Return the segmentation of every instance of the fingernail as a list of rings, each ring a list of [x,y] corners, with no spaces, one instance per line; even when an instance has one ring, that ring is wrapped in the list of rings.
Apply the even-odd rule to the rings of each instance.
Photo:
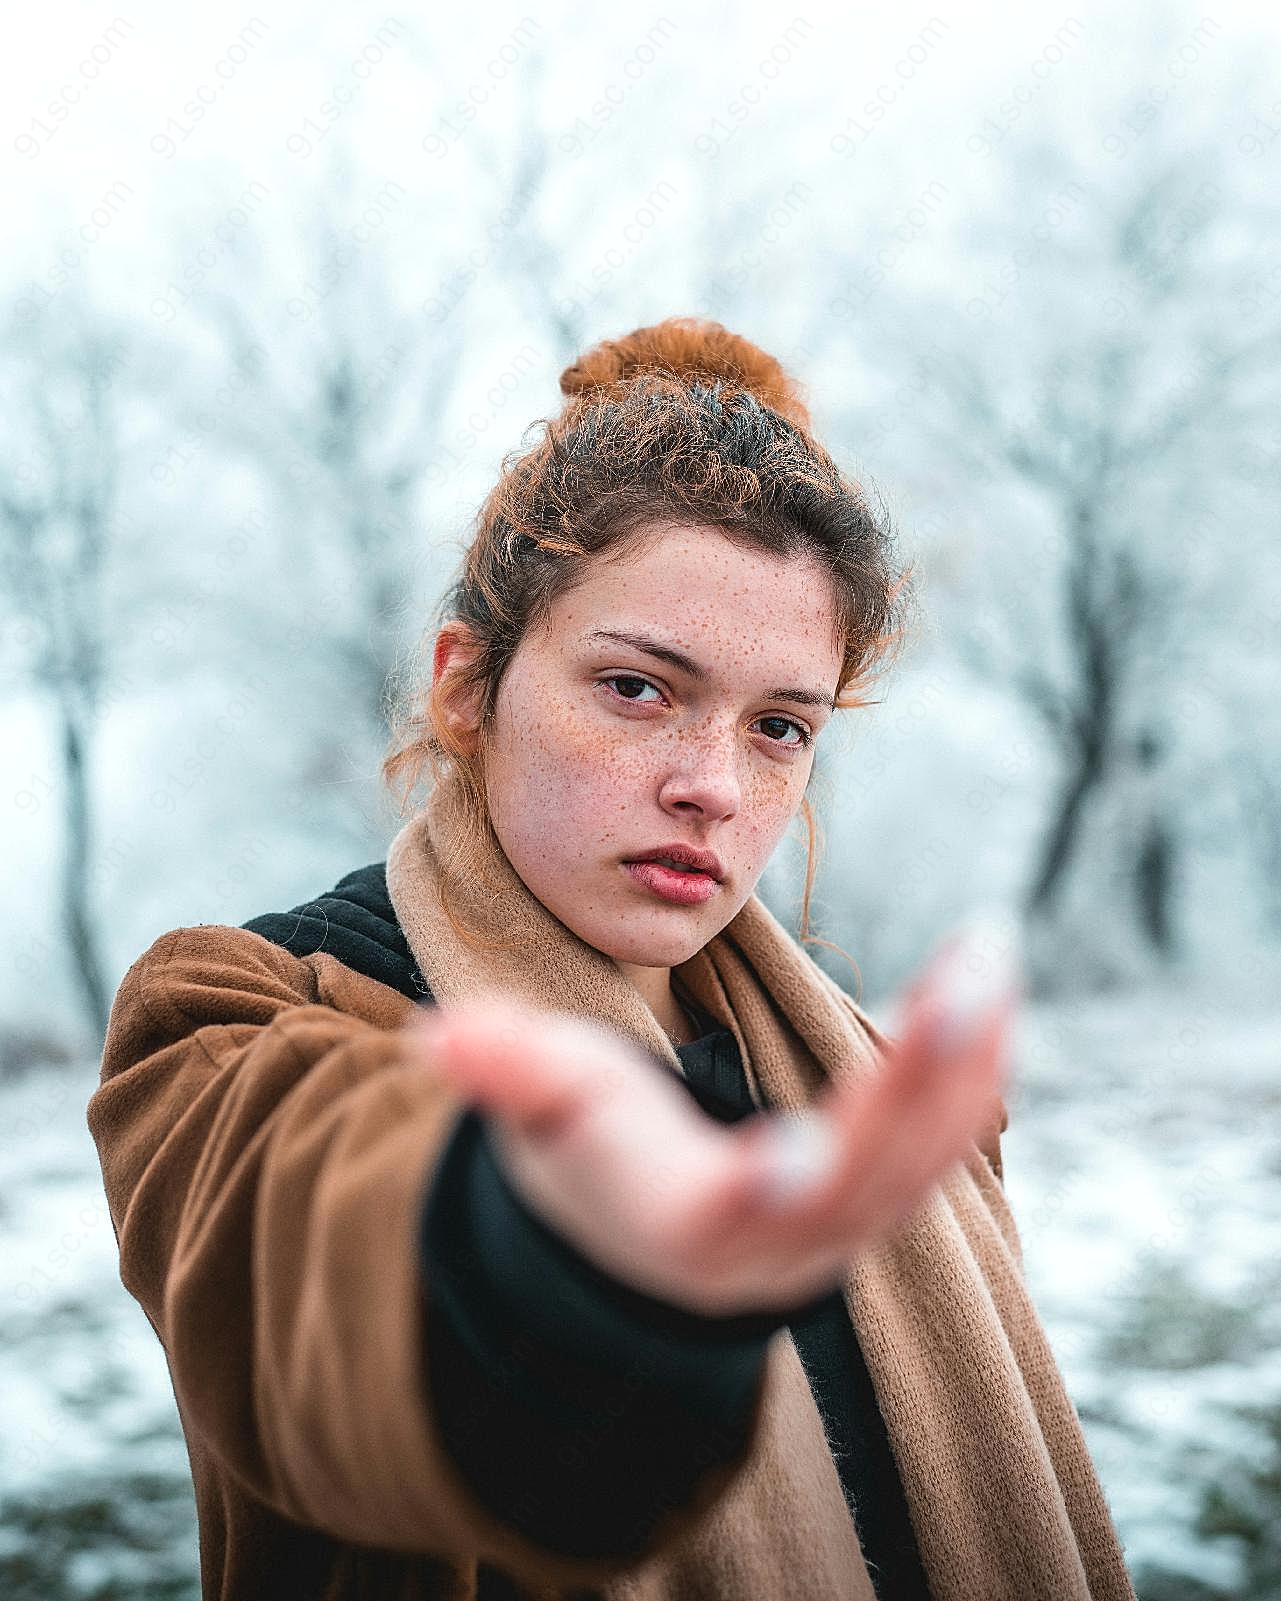
[[[931,972],[930,996],[935,1026],[941,1043],[950,1050],[970,1043],[990,1019],[994,1011],[1016,993],[1022,983],[1017,921],[1013,916],[998,909],[980,908],[970,914],[955,930]]]
[[[769,1113],[766,1128],[766,1159],[764,1199],[770,1205],[787,1205],[830,1174],[837,1148],[837,1141],[829,1116],[807,1109]]]

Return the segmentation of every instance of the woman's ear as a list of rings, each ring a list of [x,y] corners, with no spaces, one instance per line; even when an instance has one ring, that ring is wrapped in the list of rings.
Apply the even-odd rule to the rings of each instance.
[[[463,669],[475,660],[483,648],[466,624],[456,620],[445,624],[437,635],[433,652],[433,690],[438,691],[440,714],[448,723],[450,731],[461,744],[471,748],[479,730],[482,690],[464,680]]]

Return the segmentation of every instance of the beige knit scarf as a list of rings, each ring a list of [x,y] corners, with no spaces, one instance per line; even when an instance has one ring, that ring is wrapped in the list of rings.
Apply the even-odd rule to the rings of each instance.
[[[900,1470],[932,1593],[941,1601],[1134,1601],[1121,1549],[1074,1409],[1023,1281],[1020,1242],[1000,1179],[995,1138],[986,1153],[975,1145],[893,1237],[857,1253],[843,1287]],[[603,1021],[679,1070],[679,1057],[654,1016],[613,960],[581,940],[532,895],[492,838],[482,882],[457,870],[461,794],[452,771],[396,836],[387,853],[387,882],[394,909],[422,974],[440,1003],[458,1007],[496,988],[529,1005]],[[885,1038],[753,894],[723,930],[674,971],[697,1000],[734,1033],[758,1105],[799,1109],[827,1080],[866,1080],[876,1069]],[[488,941],[509,940],[514,954],[479,953],[460,938],[440,907],[439,885],[448,882],[452,907]],[[864,1575],[848,1594],[871,1594]]]

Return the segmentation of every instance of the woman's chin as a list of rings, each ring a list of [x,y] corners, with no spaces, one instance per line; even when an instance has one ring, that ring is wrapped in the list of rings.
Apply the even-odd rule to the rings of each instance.
[[[630,921],[632,926],[596,929],[597,938],[579,935],[596,948],[621,964],[650,968],[672,968],[688,960],[706,944],[715,931],[703,928],[689,914],[689,909],[685,909],[684,926],[669,929],[653,928],[642,930],[635,927],[635,916]]]

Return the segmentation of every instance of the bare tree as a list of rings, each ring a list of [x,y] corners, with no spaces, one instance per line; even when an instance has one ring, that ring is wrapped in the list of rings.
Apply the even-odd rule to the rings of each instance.
[[[422,544],[414,506],[457,379],[463,340],[457,319],[449,319],[434,337],[424,336],[421,318],[398,306],[376,249],[346,266],[333,219],[346,214],[347,192],[341,183],[324,213],[313,214],[309,257],[317,264],[308,301],[295,297],[306,318],[279,317],[277,288],[246,274],[234,292],[207,296],[203,316],[221,335],[225,365],[244,381],[237,403],[220,414],[218,449],[224,456],[242,459],[273,488],[283,532],[282,556],[299,610],[316,618],[316,638],[331,669],[348,685],[374,725],[381,717],[381,694]],[[341,611],[323,603],[321,577],[338,572],[345,597]],[[178,406],[190,406],[190,382],[177,392]],[[280,622],[280,596],[271,601]]]
[[[3,563],[5,605],[25,624],[20,633],[29,646],[22,666],[32,689],[46,700],[52,721],[56,771],[32,775],[30,793],[53,804],[61,834],[58,911],[77,989],[95,1038],[105,1031],[110,1003],[90,885],[95,845],[94,744],[110,681],[113,632],[105,579],[118,505],[119,431],[114,381],[126,360],[124,340],[78,302],[31,322],[11,322],[7,341],[4,463],[0,471],[0,559]]]
[[[1228,602],[1238,576],[1224,549],[1206,554],[1197,521],[1223,490],[1225,445],[1267,417],[1271,374],[1281,342],[1277,327],[1240,326],[1231,309],[1250,247],[1231,240],[1248,218],[1208,160],[1199,165],[1184,152],[1176,162],[1139,172],[1086,234],[1043,249],[1042,273],[983,338],[973,319],[932,312],[922,321],[937,335],[929,364],[934,409],[928,428],[939,456],[998,495],[1015,486],[1046,510],[1050,531],[1040,568],[1027,544],[984,562],[985,611],[968,587],[958,603],[980,620],[948,629],[947,638],[977,675],[1007,687],[1038,715],[1059,752],[1061,781],[1028,882],[1025,910],[1032,921],[1052,925],[1066,882],[1082,866],[1088,808],[1105,787],[1124,781],[1143,810],[1129,839],[1129,910],[1141,940],[1161,959],[1178,953],[1173,904],[1189,799],[1172,727],[1170,686],[1189,662],[1215,602]],[[1054,155],[1035,151],[1032,181],[1008,184],[1010,194],[1044,192]]]

